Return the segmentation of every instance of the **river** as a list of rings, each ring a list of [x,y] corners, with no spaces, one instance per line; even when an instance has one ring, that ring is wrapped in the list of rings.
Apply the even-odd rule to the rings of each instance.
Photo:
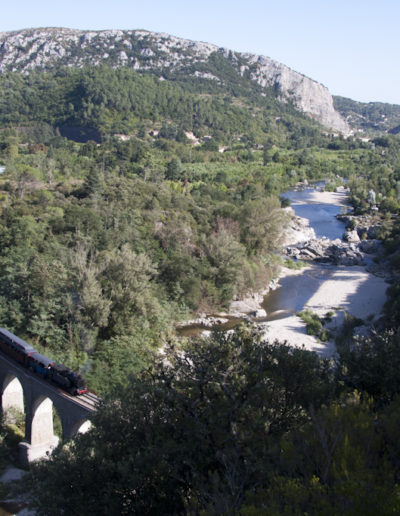
[[[328,357],[335,351],[334,342],[321,343],[314,337],[306,334],[305,325],[295,313],[307,308],[323,317],[329,312],[334,312],[332,327],[333,333],[341,326],[346,311],[368,322],[378,318],[386,298],[385,294],[387,286],[384,280],[367,272],[364,266],[339,266],[323,264],[313,264],[300,271],[283,270],[276,289],[265,295],[262,305],[268,316],[262,318],[253,319],[262,330],[267,339],[285,341],[294,346],[303,346],[307,349],[316,351]],[[295,214],[308,219],[318,238],[326,237],[332,240],[340,238],[345,230],[344,224],[336,219],[335,215],[345,209],[346,197],[345,193],[322,192],[318,186],[298,191],[285,192],[284,196],[290,199]],[[196,324],[179,329],[179,334],[186,336],[197,336],[209,328]],[[244,319],[230,318],[226,324],[213,327],[223,330],[230,329]]]
[[[324,279],[330,267],[321,265],[305,271],[300,275],[290,275],[280,279],[278,288],[265,295],[262,306],[268,314],[266,318],[260,318],[256,322],[265,322],[285,317],[289,314],[295,313],[302,309],[312,293],[317,287],[320,281]],[[290,200],[295,215],[308,219],[318,238],[325,236],[331,239],[341,238],[344,231],[344,224],[335,218],[342,208],[343,202],[318,202],[313,198],[313,194],[322,188],[323,183],[319,182],[312,187],[287,191],[282,196]],[[189,324],[178,329],[179,335],[188,337],[199,336],[206,328],[200,324]],[[243,318],[230,316],[227,323],[214,326],[213,327],[225,331],[233,328],[242,322]]]
[[[264,298],[262,305],[268,315],[265,321],[286,317],[289,313],[296,313],[303,309],[308,300],[319,287],[321,283],[329,278],[336,267],[329,265],[314,265],[299,275],[289,275],[282,277],[279,281],[279,288],[268,293]],[[295,215],[309,220],[309,225],[315,232],[317,238],[341,239],[345,229],[345,224],[334,217],[343,209],[343,203],[330,203],[330,195],[325,202],[319,202],[323,195],[318,195],[319,199],[315,201],[315,194],[324,184],[318,182],[315,186],[299,190],[291,190],[284,193],[283,197],[289,199]]]
[[[341,239],[345,230],[344,223],[334,218],[340,211],[344,207],[335,203],[325,202],[319,202],[313,198],[312,194],[322,187],[323,183],[319,182],[312,188],[308,188],[300,190],[293,190],[285,192],[282,196],[290,200],[291,206],[294,210],[296,215],[309,220],[311,226],[314,230],[317,238],[327,237],[332,240],[339,238]]]
[[[387,285],[382,277],[378,277],[368,272],[364,266],[354,266],[314,264],[299,272],[284,271],[279,281],[279,288],[267,294],[264,299],[263,306],[268,315],[260,324],[265,337],[271,341],[275,340],[284,341],[293,346],[304,346],[307,350],[315,351],[324,356],[332,356],[335,352],[334,337],[342,326],[346,312],[360,319],[362,323],[368,326],[378,319],[386,299]],[[287,192],[286,196],[292,201],[292,207],[297,215],[308,219],[318,238],[327,237],[331,239],[341,238],[345,228],[335,217],[345,206],[346,196],[342,193],[323,192],[313,189]],[[295,314],[304,309],[308,309],[323,319],[329,313],[331,321],[328,325],[332,335],[330,342],[321,342],[315,337],[306,333],[305,323]]]

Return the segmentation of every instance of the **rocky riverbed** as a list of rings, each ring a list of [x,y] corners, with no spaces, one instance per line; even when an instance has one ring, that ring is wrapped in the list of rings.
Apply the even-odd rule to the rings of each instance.
[[[303,261],[319,263],[328,263],[336,265],[365,265],[367,262],[367,256],[380,253],[382,247],[381,242],[377,240],[356,242],[342,241],[338,239],[332,241],[326,238],[314,239],[305,242],[299,245],[287,246],[283,253],[288,257]]]
[[[270,340],[284,340],[294,346],[302,346],[328,357],[335,352],[334,338],[343,323],[346,312],[362,320],[363,324],[358,330],[367,336],[370,327],[378,321],[385,301],[387,288],[385,267],[378,265],[382,258],[382,243],[377,237],[379,233],[379,223],[374,218],[356,217],[351,214],[343,215],[339,214],[335,217],[344,223],[342,239],[335,239],[308,237],[307,223],[294,216],[289,234],[295,233],[295,241],[287,242],[282,254],[295,261],[306,262],[306,267],[300,271],[282,269],[277,294],[281,293],[282,297],[278,304],[283,311],[270,321],[263,322],[260,326],[266,338]],[[295,313],[304,309],[309,310],[323,319],[329,313],[330,321],[327,325],[332,338],[326,342],[321,342],[314,336],[307,334],[305,324]],[[311,191],[308,199],[310,203],[326,203],[344,207],[346,196],[345,191],[334,193]]]
[[[217,326],[227,330],[241,320],[248,320],[257,325],[268,340],[286,341],[293,346],[303,346],[324,356],[330,356],[335,353],[334,336],[343,323],[346,312],[364,321],[364,325],[360,331],[367,335],[370,326],[379,319],[386,297],[387,284],[384,277],[384,268],[376,264],[374,260],[380,255],[382,244],[376,237],[378,233],[372,220],[356,219],[351,215],[338,215],[337,218],[343,221],[343,239],[317,238],[314,228],[310,226],[308,219],[297,216],[292,208],[286,208],[291,218],[285,237],[285,243],[282,253],[283,257],[304,262],[307,266],[298,271],[281,266],[279,277],[272,282],[262,292],[252,293],[246,298],[232,301],[228,312],[215,315],[202,314],[199,318],[190,322],[200,333],[202,328],[207,335],[210,329]],[[330,321],[327,326],[332,338],[326,342],[321,342],[314,336],[307,334],[305,323],[295,314],[304,309],[309,310],[323,318],[329,313]],[[307,203],[328,206],[346,206],[346,192],[326,192],[310,190],[307,198],[303,205]]]

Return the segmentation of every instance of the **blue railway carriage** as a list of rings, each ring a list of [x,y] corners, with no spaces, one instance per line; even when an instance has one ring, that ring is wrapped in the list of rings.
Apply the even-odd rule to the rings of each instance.
[[[28,365],[32,371],[40,375],[44,378],[47,378],[52,365],[53,365],[53,361],[49,358],[43,355],[36,351],[29,355],[28,360]]]
[[[36,351],[32,346],[20,338],[16,336],[4,328],[0,328],[0,349],[6,354],[11,357],[18,362],[28,367],[29,356]]]
[[[66,391],[74,395],[86,394],[87,390],[84,380],[80,374],[70,370],[69,368],[63,365],[53,363],[52,359],[38,352],[35,348],[4,328],[0,328],[0,350],[5,354],[26,367],[28,367],[35,373],[39,375],[44,379],[52,382],[59,386]]]

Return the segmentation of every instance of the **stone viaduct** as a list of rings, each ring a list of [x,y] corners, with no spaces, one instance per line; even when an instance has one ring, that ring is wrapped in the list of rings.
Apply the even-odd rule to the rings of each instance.
[[[52,384],[47,382],[4,355],[0,351],[0,385],[2,389],[2,407],[3,413],[12,408],[25,414],[25,439],[20,444],[20,460],[24,464],[43,458],[57,446],[59,438],[54,435],[53,422],[53,405],[61,421],[62,429],[62,441],[64,442],[70,439],[79,432],[84,432],[90,427],[89,414],[95,410],[98,399],[93,395],[72,396]]]

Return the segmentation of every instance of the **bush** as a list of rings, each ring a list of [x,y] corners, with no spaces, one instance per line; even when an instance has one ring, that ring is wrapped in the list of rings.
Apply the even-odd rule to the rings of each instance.
[[[307,309],[302,311],[297,313],[297,314],[303,321],[306,325],[306,330],[307,334],[315,336],[320,340],[324,342],[332,338],[331,332],[323,327],[325,323],[329,321],[334,312],[328,312],[323,320],[316,314]]]
[[[299,270],[307,266],[307,263],[301,260],[295,260],[297,261],[287,258],[284,262],[284,266],[292,270]]]

